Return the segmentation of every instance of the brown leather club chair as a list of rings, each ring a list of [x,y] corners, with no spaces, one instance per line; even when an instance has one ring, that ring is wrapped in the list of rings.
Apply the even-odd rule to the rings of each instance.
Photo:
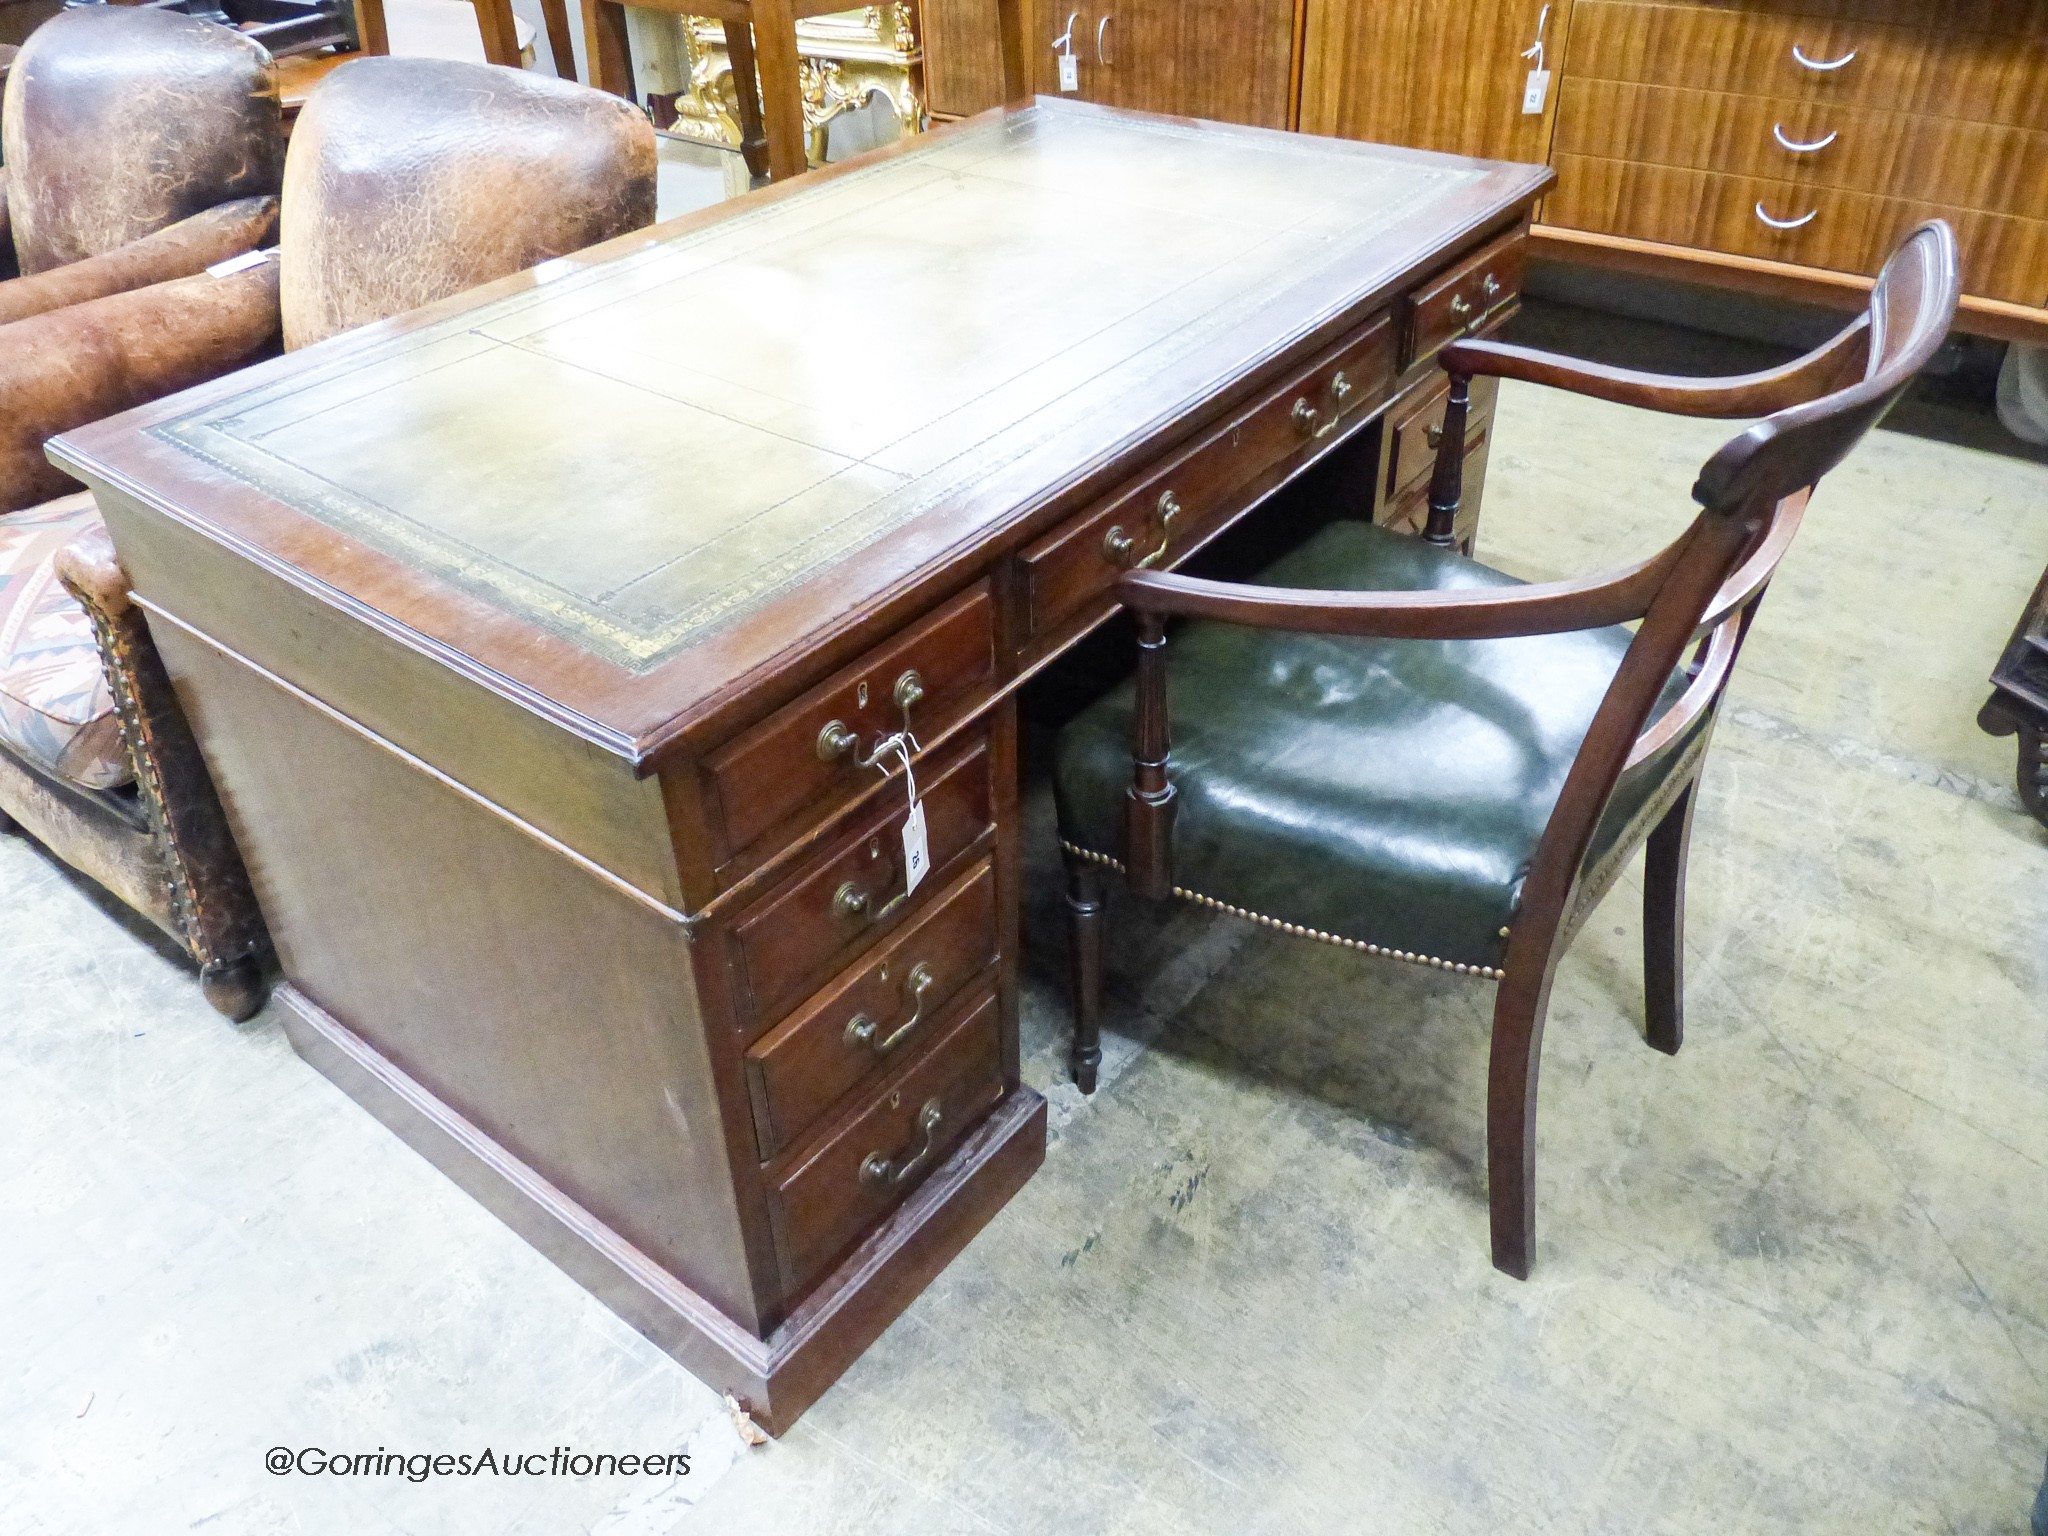
[[[215,279],[205,269],[269,240],[275,227],[285,147],[268,54],[230,29],[167,11],[106,6],[63,13],[38,28],[12,62],[0,122],[0,243],[16,276],[0,281],[0,829],[18,825],[178,939],[204,965],[208,995],[230,1013],[253,1009],[252,956],[263,941],[230,847],[202,827],[187,829],[191,782],[149,683],[100,661],[127,644],[120,633],[101,635],[54,573],[58,550],[99,523],[92,501],[43,457],[47,437],[232,369],[275,346],[275,276],[261,270]]]
[[[1141,570],[1119,580],[1119,596],[1139,620],[1139,674],[1066,725],[1055,750],[1055,789],[1074,940],[1075,1078],[1085,1092],[1095,1088],[1103,929],[1100,871],[1117,868],[1139,895],[1188,899],[1298,935],[1496,982],[1486,1134],[1493,1264],[1525,1279],[1533,1256],[1536,1071],[1552,976],[1567,946],[1637,848],[1648,848],[1644,887],[1647,1042],[1670,1054],[1680,1047],[1684,875],[1697,784],[1728,679],[1764,588],[1797,529],[1811,489],[1885,415],[1947,335],[1959,298],[1958,254],[1950,226],[1936,221],[1912,232],[1883,269],[1866,311],[1816,352],[1770,372],[1723,380],[1655,377],[1487,341],[1455,341],[1441,354],[1452,392],[1425,538],[1339,520],[1243,585]],[[1477,375],[1515,378],[1679,415],[1762,418],[1708,460],[1692,492],[1700,510],[1669,547],[1625,571],[1528,586],[1454,548],[1463,432],[1458,406]],[[1189,620],[1168,645],[1167,620]]]
[[[647,120],[620,99],[576,85],[492,66],[419,59],[367,58],[340,67],[314,91],[296,127],[284,168],[280,244],[274,258],[228,279],[261,294],[266,334],[293,348],[423,305],[651,223],[655,207],[655,142]],[[99,643],[89,669],[74,654],[69,668],[75,693],[103,686],[114,706],[103,733],[115,734],[133,767],[133,787],[64,785],[61,765],[42,764],[16,819],[169,931],[199,962],[208,999],[232,1018],[248,1017],[262,1003],[267,942],[251,889],[205,769],[106,532],[86,501],[86,520],[48,539],[35,579],[47,593],[52,570],[72,602],[66,625],[88,619]],[[187,337],[189,355],[215,354],[240,330],[232,316],[214,333]],[[52,836],[46,802],[90,803]],[[0,327],[0,390],[5,388],[7,327]],[[13,810],[10,788],[0,780],[0,805]]]

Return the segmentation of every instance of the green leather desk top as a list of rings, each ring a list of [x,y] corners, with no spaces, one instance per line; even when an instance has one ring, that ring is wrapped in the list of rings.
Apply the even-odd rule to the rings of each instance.
[[[130,476],[194,518],[291,561],[320,582],[533,690],[550,684],[500,638],[537,630],[625,679],[646,679],[776,600],[826,591],[834,613],[879,600],[941,551],[990,534],[1161,424],[1172,424],[1376,289],[1404,281],[1429,254],[1541,189],[1544,172],[1287,134],[1225,129],[1043,101],[937,134],[839,175],[816,176],[494,286],[438,318],[369,328],[128,418],[216,486],[224,477],[257,497],[204,499],[154,468]],[[431,604],[396,604],[347,547],[366,549],[512,622],[499,628],[441,619]],[[312,520],[345,540],[278,539],[274,519],[226,509],[227,499]],[[643,733],[664,713],[651,696],[607,723]],[[900,560],[851,558],[912,529]],[[104,458],[103,429],[91,429],[73,463]],[[723,670],[768,657],[722,653]]]

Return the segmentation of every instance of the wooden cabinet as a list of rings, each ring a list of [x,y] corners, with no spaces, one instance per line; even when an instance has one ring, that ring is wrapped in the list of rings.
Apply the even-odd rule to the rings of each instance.
[[[1535,59],[1523,55],[1542,38],[1545,63],[1554,69],[1565,31],[1569,5],[1534,0],[1307,0],[1299,127],[1306,132],[1401,144],[1487,158],[1544,161],[1556,102],[1555,79],[1538,113],[1524,113],[1524,92]]]
[[[1908,0],[1307,0],[1299,125],[1306,131],[1554,165],[1560,182],[1541,210],[1537,247],[1546,254],[1829,302],[1855,303],[1865,280],[1908,228],[1937,215],[1956,227],[1965,265],[1963,328],[2035,341],[2048,339],[2048,0],[1965,0],[1941,6]],[[1539,30],[1552,77],[1540,112],[1524,113],[1524,95]]]
[[[1100,104],[1221,121],[1282,128],[1291,126],[1294,0],[1083,0],[1079,3],[1033,0],[1027,7],[1031,78],[1038,94],[1071,94]],[[1067,52],[1074,58],[1075,91],[1062,93],[1060,57]]]

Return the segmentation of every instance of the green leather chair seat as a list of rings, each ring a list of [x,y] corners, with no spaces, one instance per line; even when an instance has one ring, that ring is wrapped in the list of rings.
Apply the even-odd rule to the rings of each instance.
[[[1192,621],[1173,633],[1168,654],[1172,777],[1177,790],[1173,879],[1182,892],[1376,948],[1461,965],[1498,968],[1529,864],[1575,755],[1632,635],[1622,627],[1505,640],[1419,641],[1343,638]],[[1493,588],[1520,583],[1467,558],[1361,522],[1337,523],[1260,574],[1259,583],[1311,589],[1387,590]],[[1055,788],[1062,839],[1086,851],[1121,861],[1135,684],[1128,680],[1069,723],[1057,743]],[[1703,722],[1621,781],[1588,855],[1590,865],[1612,848],[1685,757]],[[1659,713],[1683,691],[1682,675],[1667,687]]]

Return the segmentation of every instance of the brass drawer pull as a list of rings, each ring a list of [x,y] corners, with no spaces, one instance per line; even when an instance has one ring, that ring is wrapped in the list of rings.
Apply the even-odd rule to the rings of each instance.
[[[1304,438],[1314,437],[1316,431],[1319,412],[1304,396],[1294,402],[1291,412],[1291,418],[1299,434]]]
[[[849,880],[842,883],[835,891],[832,902],[832,914],[841,920],[865,919],[874,923],[882,922],[895,912],[908,898],[908,892],[898,893],[878,909],[871,910],[873,899],[869,892],[854,881]]]
[[[1451,314],[1459,323],[1462,330],[1470,331],[1477,327],[1484,318],[1487,309],[1475,305],[1461,294],[1453,294],[1448,307]]]
[[[1810,71],[1826,73],[1838,70],[1850,64],[1857,56],[1857,51],[1853,49],[1841,57],[1831,61],[1821,61],[1809,58],[1798,44],[1794,44],[1791,51],[1794,58],[1800,65]]]
[[[936,978],[929,964],[919,962],[906,977],[906,994],[914,1005],[910,1017],[887,1036],[877,1040],[878,1024],[865,1014],[857,1014],[847,1025],[845,1036],[848,1045],[854,1047],[869,1047],[878,1057],[889,1054],[902,1043],[921,1021],[927,995],[936,983]]]
[[[878,742],[875,752],[861,753],[859,735],[836,717],[822,727],[816,741],[817,756],[825,762],[850,761],[863,768],[875,766],[877,757],[887,739]],[[907,669],[895,682],[893,696],[904,717],[905,729],[909,728],[911,710],[926,698],[926,690],[921,675],[916,669]],[[858,700],[864,707],[867,701],[867,685],[862,683]]]
[[[830,762],[859,756],[859,736],[847,727],[843,721],[835,719],[827,723],[821,730],[817,739],[816,749],[818,757],[823,761]]]
[[[1332,377],[1330,391],[1333,402],[1340,411],[1343,407],[1345,402],[1353,392],[1353,386],[1341,369]]]
[[[1800,229],[1811,223],[1817,216],[1819,210],[1816,208],[1801,217],[1789,220],[1781,220],[1773,217],[1765,209],[1760,199],[1756,204],[1754,210],[1756,217],[1764,224],[1776,230],[1787,231]]]
[[[1441,447],[1444,437],[1444,429],[1441,423],[1430,423],[1425,430],[1425,436],[1428,447],[1432,450],[1436,450]]]
[[[907,719],[912,708],[925,699],[926,692],[921,676],[914,668],[906,671],[898,678],[893,691],[893,697]]]
[[[1162,493],[1157,504],[1160,534],[1157,546],[1142,558],[1135,558],[1136,540],[1119,525],[1113,525],[1104,538],[1103,554],[1110,563],[1124,569],[1146,569],[1156,564],[1166,553],[1171,537],[1171,524],[1182,510],[1176,494],[1170,489]]]
[[[916,1152],[897,1160],[886,1159],[879,1151],[868,1154],[860,1167],[860,1180],[870,1186],[889,1187],[899,1185],[924,1164],[936,1148],[936,1135],[944,1119],[941,1099],[934,1098],[924,1103],[916,1119],[922,1138]]]
[[[1775,140],[1780,146],[1791,153],[1800,154],[1814,153],[1832,145],[1839,137],[1839,130],[1829,132],[1824,138],[1809,142],[1801,142],[1790,139],[1786,134],[1781,124],[1774,124],[1772,132]]]

